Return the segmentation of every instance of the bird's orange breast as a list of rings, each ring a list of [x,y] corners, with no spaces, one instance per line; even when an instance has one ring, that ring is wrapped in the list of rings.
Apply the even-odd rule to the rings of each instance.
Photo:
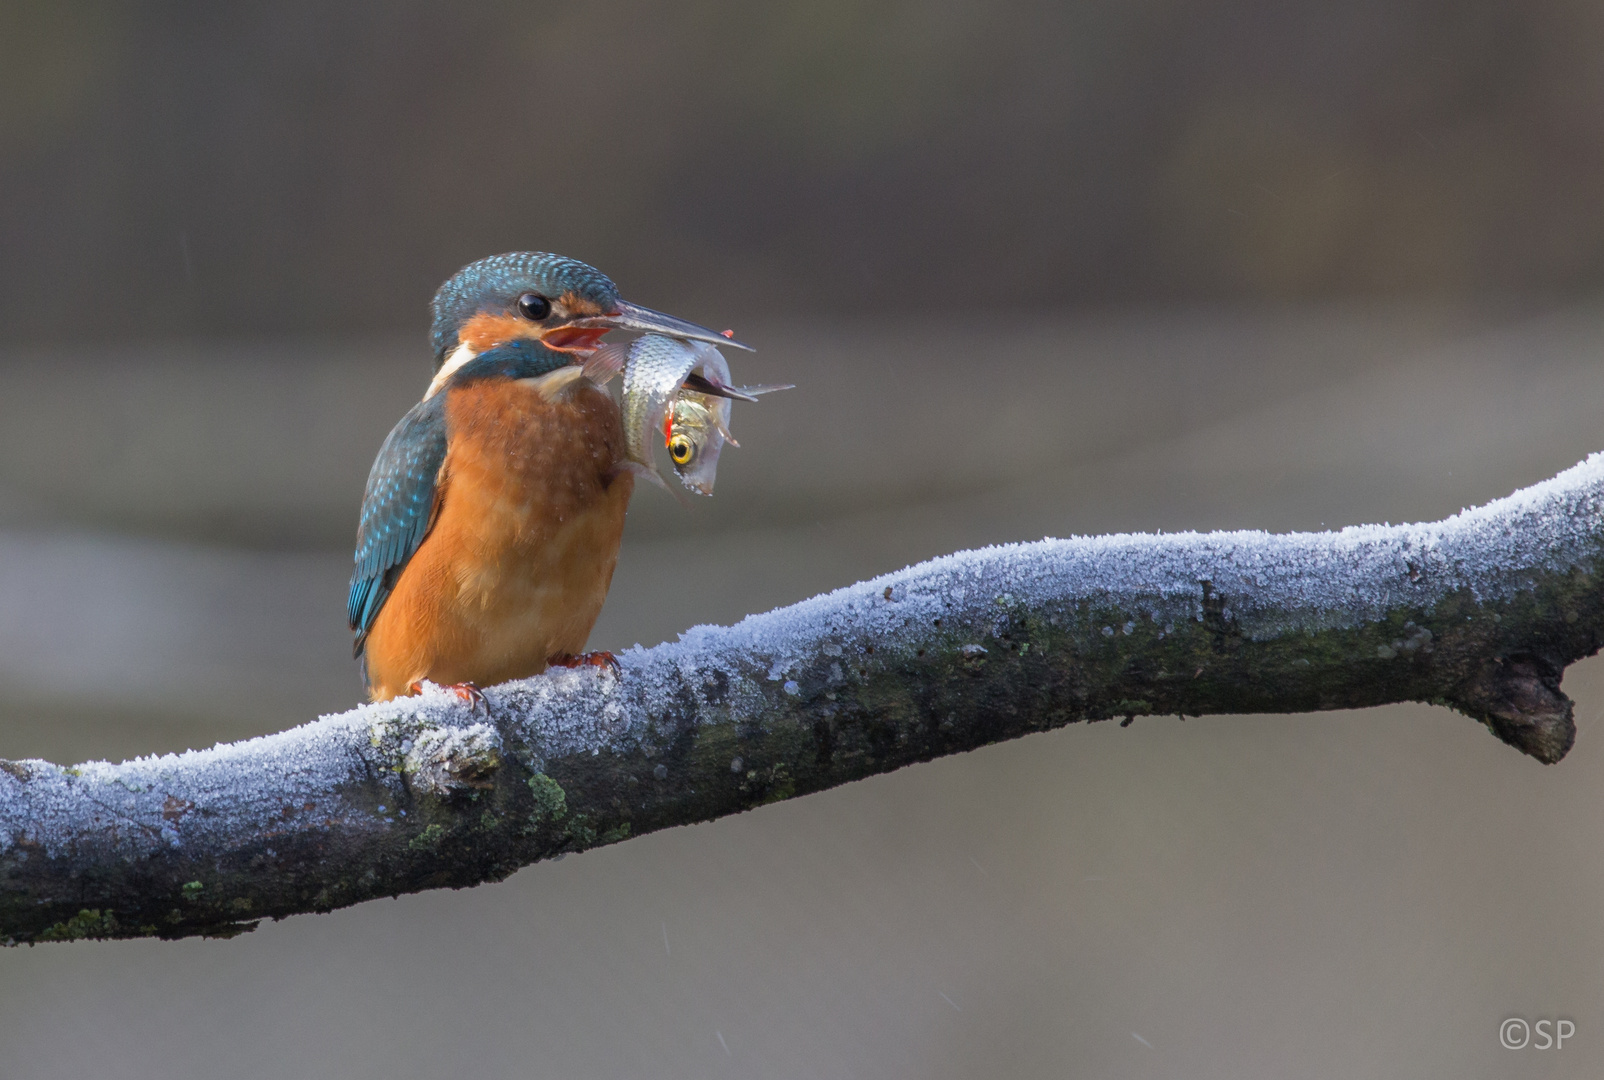
[[[484,380],[445,390],[449,437],[431,530],[399,576],[368,637],[365,648],[371,696],[377,701],[404,694],[415,680],[486,685],[539,673],[554,654],[581,652],[606,595],[615,565],[634,477],[614,469],[623,459],[623,436],[618,407],[608,395],[583,379],[549,401],[530,381]]]

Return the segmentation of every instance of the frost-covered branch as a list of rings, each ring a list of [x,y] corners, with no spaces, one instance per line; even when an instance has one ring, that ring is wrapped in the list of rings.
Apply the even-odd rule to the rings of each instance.
[[[247,929],[261,918],[332,909],[375,897],[497,879],[530,862],[835,786],[874,773],[1077,721],[1157,715],[1312,711],[1421,700],[1460,709],[1541,762],[1558,762],[1574,740],[1571,704],[1558,689],[1564,667],[1598,649],[1604,629],[1604,456],[1596,456],[1545,483],[1439,523],[1285,535],[1245,532],[1052,539],[948,556],[725,627],[696,627],[675,642],[621,655],[622,680],[596,669],[564,670],[486,690],[488,713],[441,691],[336,715],[275,735],[198,752],[66,768],[40,761],[0,761],[0,940],[27,942],[88,937],[220,935]]]

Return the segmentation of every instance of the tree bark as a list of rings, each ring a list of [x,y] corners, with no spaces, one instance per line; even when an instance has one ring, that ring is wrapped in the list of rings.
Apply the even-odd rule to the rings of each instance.
[[[1597,455],[1539,486],[1437,523],[1280,535],[1253,532],[1106,536],[1003,546],[941,558],[725,627],[696,627],[674,642],[620,656],[621,678],[599,669],[561,670],[486,690],[482,710],[442,689],[321,719],[280,734],[181,755],[64,767],[40,761],[0,761],[0,939],[12,943],[143,936],[233,935],[268,917],[329,910],[381,896],[501,879],[525,864],[667,827],[711,819],[937,757],[1083,720],[1341,709],[1415,700],[1448,706],[1479,720],[1501,739],[1546,764],[1560,761],[1575,739],[1571,703],[1558,688],[1565,666],[1598,650],[1603,632],[1604,456]]]

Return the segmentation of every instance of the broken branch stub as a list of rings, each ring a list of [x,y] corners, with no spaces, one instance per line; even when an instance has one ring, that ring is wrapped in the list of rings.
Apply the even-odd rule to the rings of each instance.
[[[1558,687],[1565,666],[1596,651],[1604,634],[1604,458],[1597,457],[1497,503],[1435,523],[1281,535],[1250,532],[1069,538],[958,553],[724,627],[695,627],[675,642],[621,655],[622,679],[597,669],[563,670],[485,690],[489,716],[443,691],[360,708],[275,735],[187,754],[66,768],[41,761],[0,762],[0,940],[30,942],[90,937],[228,935],[268,917],[332,909],[375,897],[498,879],[535,860],[731,813],[1069,722],[1158,715],[1314,711],[1420,700],[1458,708],[1540,762],[1558,762],[1575,739],[1571,706]]]

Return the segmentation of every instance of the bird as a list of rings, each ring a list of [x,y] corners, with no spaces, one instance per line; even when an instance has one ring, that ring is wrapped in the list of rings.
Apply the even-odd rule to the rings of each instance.
[[[482,704],[480,687],[538,674],[551,665],[617,665],[611,654],[582,652],[611,584],[635,471],[627,458],[619,406],[586,373],[585,363],[612,329],[748,348],[729,335],[624,301],[612,279],[580,260],[539,252],[513,252],[471,262],[443,284],[432,301],[433,376],[422,399],[405,414],[384,440],[368,477],[360,513],[346,613],[370,699],[377,701],[418,693],[426,680]]]

